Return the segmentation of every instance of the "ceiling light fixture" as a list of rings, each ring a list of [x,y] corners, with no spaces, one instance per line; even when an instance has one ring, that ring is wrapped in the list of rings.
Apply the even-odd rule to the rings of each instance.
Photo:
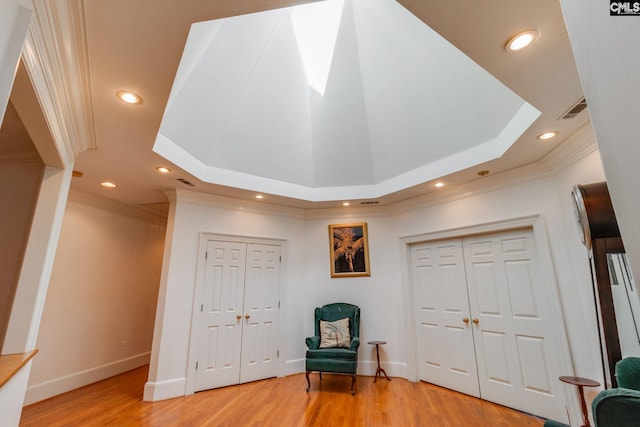
[[[129,104],[141,104],[142,102],[142,98],[138,95],[132,92],[121,90],[117,92],[116,91],[116,96],[122,101]]]
[[[513,52],[518,51],[528,46],[537,39],[538,35],[537,31],[533,30],[528,30],[517,34],[511,38],[510,38],[505,47],[508,52]]]
[[[254,197],[257,199],[262,199],[265,197],[261,194],[259,194]]]
[[[350,206],[350,202],[344,202],[343,201],[342,206],[348,207],[346,206]]]
[[[489,174],[491,172],[488,170],[482,170],[476,173],[480,176],[483,177]]]
[[[115,183],[108,181],[103,181],[99,184],[102,186],[108,188],[115,188],[117,185]]]
[[[159,173],[166,174],[170,173],[171,171],[172,170],[166,167],[162,167],[162,166],[160,167],[156,167],[156,169]]]
[[[438,182],[434,184],[435,187],[440,188],[444,186],[444,183],[442,182]]]
[[[557,132],[555,131],[548,131],[537,136],[537,139],[540,140],[546,140],[554,138],[556,135],[557,137]]]

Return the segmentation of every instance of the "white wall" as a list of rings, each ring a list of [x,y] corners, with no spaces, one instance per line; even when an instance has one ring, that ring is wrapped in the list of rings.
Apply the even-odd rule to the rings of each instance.
[[[394,218],[386,211],[373,207],[313,212],[309,212],[305,224],[304,240],[306,249],[305,278],[301,284],[305,289],[305,299],[304,328],[302,335],[287,337],[290,346],[295,348],[297,357],[304,359],[306,349],[304,337],[314,335],[314,308],[333,302],[345,302],[357,305],[361,308],[361,341],[358,370],[360,374],[371,375],[375,374],[375,347],[367,344],[370,340],[385,340],[388,344],[380,347],[381,360],[387,361],[385,369],[390,376],[406,376],[406,363],[403,327],[402,297],[399,264],[398,239]],[[371,277],[330,278],[330,244],[328,232],[328,224],[341,224],[367,221],[369,239],[370,265]],[[303,359],[296,371],[301,372],[305,369]]]
[[[561,0],[562,10],[584,93],[587,101],[592,124],[601,155],[616,216],[631,268],[635,277],[640,277],[640,228],[637,224],[640,201],[638,190],[640,183],[640,169],[638,165],[640,157],[640,145],[637,140],[640,133],[640,103],[635,89],[640,71],[640,16],[610,16],[606,2]]]
[[[258,203],[236,201],[189,192],[179,192],[175,202],[174,230],[168,229],[166,261],[166,276],[161,291],[150,376],[145,392],[145,400],[157,400],[184,394],[199,233],[208,232],[246,236],[285,239],[287,243],[287,260],[283,273],[284,340],[286,344],[286,375],[304,370],[305,337],[313,334],[313,308],[329,302],[343,301],[359,305],[362,309],[362,338],[359,373],[372,375],[375,371],[373,347],[365,343],[370,340],[385,340],[389,343],[381,348],[384,366],[391,375],[407,377],[411,345],[406,338],[406,319],[411,309],[403,298],[401,238],[534,215],[543,216],[564,317],[574,370],[566,373],[601,379],[595,312],[587,254],[580,242],[573,214],[570,194],[573,185],[602,181],[604,177],[598,153],[594,152],[562,170],[534,180],[527,178],[525,170],[517,176],[497,175],[484,181],[492,190],[475,186],[472,195],[434,202],[433,196],[409,201],[389,207],[355,208],[299,212]],[[362,221],[368,222],[371,269],[371,277],[343,278],[331,279],[330,274],[328,224]]]
[[[65,211],[60,238],[46,299],[37,341],[38,354],[33,363],[25,403],[31,403],[114,375],[147,364],[149,360],[164,244],[165,226],[123,214],[117,204],[72,191]]]

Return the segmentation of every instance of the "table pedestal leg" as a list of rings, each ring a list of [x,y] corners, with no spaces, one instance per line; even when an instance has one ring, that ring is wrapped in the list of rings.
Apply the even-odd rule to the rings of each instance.
[[[385,378],[390,381],[391,380],[387,375],[385,370],[381,368],[380,364],[379,351],[379,346],[380,345],[376,344],[377,365],[377,368],[374,380],[374,384],[376,382],[378,377],[381,373],[384,374]]]
[[[577,385],[580,397],[581,402],[581,406],[583,418],[584,423],[582,427],[590,427],[586,403],[584,397],[583,386],[579,385]]]

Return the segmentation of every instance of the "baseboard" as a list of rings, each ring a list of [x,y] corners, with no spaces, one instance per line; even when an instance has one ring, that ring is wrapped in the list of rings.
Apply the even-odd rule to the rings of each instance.
[[[287,376],[300,373],[305,372],[305,360],[304,358],[302,359],[288,360],[285,364],[285,376]]]
[[[186,395],[186,378],[178,378],[159,382],[147,382],[144,387],[143,401],[148,402],[153,402],[184,396]]]
[[[31,404],[84,386],[128,371],[148,364],[150,359],[150,352],[146,352],[141,354],[107,364],[37,384],[32,385],[27,388],[24,405]]]

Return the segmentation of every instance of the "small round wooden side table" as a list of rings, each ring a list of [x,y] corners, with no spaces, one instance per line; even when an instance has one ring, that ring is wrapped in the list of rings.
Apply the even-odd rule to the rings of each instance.
[[[391,381],[391,378],[388,377],[385,371],[380,365],[379,349],[379,345],[383,345],[386,344],[386,341],[368,341],[368,344],[377,346],[376,347],[377,365],[376,375],[375,373],[374,384],[377,380],[378,376],[382,373],[387,380]]]
[[[597,387],[601,385],[598,382],[590,379],[580,377],[570,376],[562,376],[558,378],[563,382],[575,385],[578,387],[581,403],[582,414],[584,423],[582,427],[590,427],[588,416],[587,408],[584,396],[583,387]]]

